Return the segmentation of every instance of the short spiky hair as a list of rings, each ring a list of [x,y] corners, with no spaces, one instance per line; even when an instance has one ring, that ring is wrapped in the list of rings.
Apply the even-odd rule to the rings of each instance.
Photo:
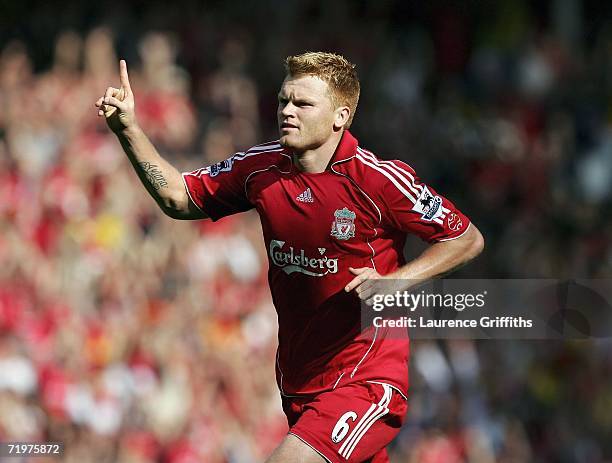
[[[332,101],[336,107],[341,106],[349,106],[351,114],[345,127],[349,128],[352,122],[358,103],[360,91],[360,86],[356,70],[356,66],[340,55],[327,52],[307,52],[302,54],[287,57],[285,61],[285,69],[288,75],[294,77],[309,75],[317,77],[326,82],[330,88]]]

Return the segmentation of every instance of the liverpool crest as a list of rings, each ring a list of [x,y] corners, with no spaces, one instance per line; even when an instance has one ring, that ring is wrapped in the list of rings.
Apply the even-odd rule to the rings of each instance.
[[[356,214],[345,207],[342,209],[336,210],[334,214],[335,218],[334,222],[332,223],[331,236],[332,236],[340,240],[346,240],[355,236],[355,226],[354,221],[356,217]]]

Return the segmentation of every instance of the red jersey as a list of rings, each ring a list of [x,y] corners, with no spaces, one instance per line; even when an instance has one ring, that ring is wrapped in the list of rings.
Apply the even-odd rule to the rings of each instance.
[[[346,130],[325,172],[319,173],[303,173],[293,165],[291,153],[275,142],[259,145],[219,163],[182,175],[192,201],[213,220],[255,207],[260,216],[269,263],[269,282],[279,324],[279,347],[277,353],[277,381],[282,394],[289,395],[318,393],[352,382],[367,380],[386,382],[406,394],[408,387],[408,340],[385,336],[385,328],[361,328],[360,301],[353,292],[348,293],[343,289],[354,277],[349,268],[372,267],[383,276],[405,264],[403,250],[407,233],[414,233],[430,243],[458,238],[468,229],[469,221],[452,203],[421,182],[411,167],[400,161],[382,161],[370,152],[359,147],[356,139]]]

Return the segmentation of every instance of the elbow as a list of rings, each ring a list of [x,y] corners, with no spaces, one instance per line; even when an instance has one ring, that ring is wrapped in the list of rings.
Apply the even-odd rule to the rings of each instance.
[[[175,195],[167,197],[164,201],[159,203],[159,206],[166,216],[178,220],[189,220],[206,219],[209,217],[193,203],[187,194],[185,190],[182,190]]]
[[[479,230],[472,224],[473,230],[472,234],[472,238],[467,252],[468,258],[467,260],[471,260],[475,258],[483,252],[485,245],[485,241],[483,236]]]
[[[189,199],[184,191],[173,195],[169,195],[158,203],[160,208],[165,215],[171,218],[180,220],[185,218],[185,217],[189,212]]]

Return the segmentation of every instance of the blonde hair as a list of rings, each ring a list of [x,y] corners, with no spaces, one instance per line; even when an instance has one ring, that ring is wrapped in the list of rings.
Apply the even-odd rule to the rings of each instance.
[[[344,128],[349,128],[352,122],[358,103],[360,92],[360,86],[358,77],[356,71],[356,66],[340,55],[327,52],[307,52],[302,54],[293,56],[288,56],[285,61],[285,69],[288,75],[293,77],[297,77],[305,75],[315,76],[326,82],[329,86],[332,102],[336,107],[343,106],[348,106],[350,109],[350,116]]]

